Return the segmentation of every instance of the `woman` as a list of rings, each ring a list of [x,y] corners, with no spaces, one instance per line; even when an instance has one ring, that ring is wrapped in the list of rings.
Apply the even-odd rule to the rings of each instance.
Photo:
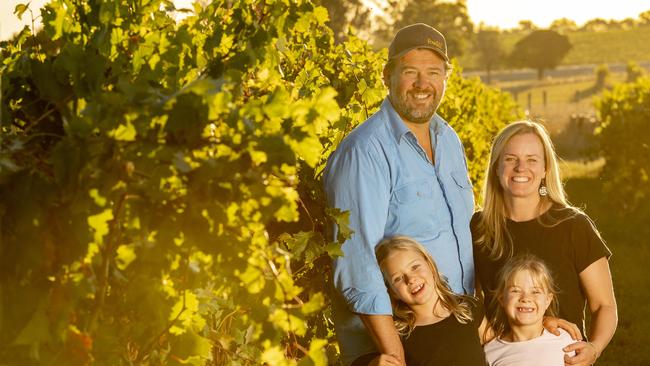
[[[490,303],[496,286],[496,274],[508,259],[518,254],[531,253],[547,263],[553,273],[559,289],[560,317],[580,325],[584,333],[584,311],[586,302],[591,314],[591,327],[588,335],[589,342],[578,342],[565,348],[565,352],[576,351],[575,357],[565,357],[568,365],[590,365],[594,363],[612,338],[617,325],[617,312],[608,260],[611,254],[590,219],[582,212],[568,203],[561,182],[556,154],[548,133],[540,124],[528,121],[511,123],[499,132],[492,146],[489,165],[487,169],[483,195],[483,211],[475,213],[471,223],[477,278],[485,296],[486,305]],[[487,308],[488,315],[492,317],[495,308]]]

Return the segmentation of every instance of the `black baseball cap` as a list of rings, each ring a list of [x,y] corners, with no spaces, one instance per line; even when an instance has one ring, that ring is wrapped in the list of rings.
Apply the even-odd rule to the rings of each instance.
[[[436,29],[424,23],[417,23],[404,27],[398,31],[392,41],[388,49],[388,59],[390,60],[398,58],[404,55],[414,49],[424,48],[433,50],[435,52],[447,62],[449,62],[446,41],[443,35]]]

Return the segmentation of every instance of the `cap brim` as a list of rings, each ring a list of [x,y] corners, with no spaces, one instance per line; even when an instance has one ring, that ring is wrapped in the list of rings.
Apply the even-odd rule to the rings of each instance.
[[[415,49],[428,49],[433,51],[444,60],[444,61],[449,62],[449,60],[448,56],[443,53],[440,49],[433,47],[431,47],[419,45],[420,46],[417,46],[406,49],[390,58],[390,60],[392,60],[400,58],[405,55],[409,52]]]

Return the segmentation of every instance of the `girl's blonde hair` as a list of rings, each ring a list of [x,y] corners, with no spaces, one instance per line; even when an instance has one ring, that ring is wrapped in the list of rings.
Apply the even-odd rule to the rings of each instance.
[[[478,223],[478,229],[481,234],[474,240],[477,245],[486,251],[490,258],[498,259],[504,256],[511,257],[513,253],[512,241],[506,229],[506,219],[508,215],[503,189],[500,183],[498,172],[500,158],[508,142],[516,135],[531,133],[538,137],[543,147],[545,168],[545,184],[549,195],[540,197],[540,207],[547,200],[565,207],[572,208],[577,214],[579,210],[571,206],[567,200],[561,180],[558,159],[548,132],[541,124],[530,121],[518,121],[510,124],[502,129],[495,138],[492,145],[483,188],[483,210]],[[543,223],[548,226],[553,226],[574,215],[570,215],[555,222]]]
[[[556,285],[548,268],[543,261],[531,254],[526,254],[510,258],[497,274],[497,287],[494,292],[494,296],[490,307],[495,310],[490,322],[495,333],[495,336],[500,337],[511,331],[507,316],[504,309],[501,305],[500,301],[509,287],[513,284],[515,276],[522,271],[528,271],[532,278],[533,282],[547,293],[552,295],[551,302],[545,313],[546,316],[557,316],[559,307],[557,298],[558,290]]]
[[[449,311],[460,323],[465,324],[473,320],[469,302],[472,298],[468,296],[455,294],[449,287],[447,283],[440,274],[432,258],[424,247],[414,239],[404,236],[396,236],[384,240],[376,246],[375,251],[377,261],[384,275],[384,279],[387,289],[391,288],[390,281],[386,277],[383,266],[384,261],[395,251],[412,251],[416,252],[422,256],[432,272],[435,284],[434,289],[439,297],[439,301],[443,307]],[[400,335],[408,337],[415,326],[415,313],[410,309],[408,305],[395,296],[392,291],[388,291],[390,296],[393,313],[394,323]]]

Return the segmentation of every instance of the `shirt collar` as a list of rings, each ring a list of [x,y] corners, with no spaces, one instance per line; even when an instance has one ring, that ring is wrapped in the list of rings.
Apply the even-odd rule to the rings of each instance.
[[[412,132],[403,121],[401,117],[394,108],[387,95],[382,104],[381,109],[386,111],[386,113],[389,124],[390,131],[397,143],[400,143],[403,136]],[[431,119],[429,127],[433,135],[439,135],[444,131],[444,127],[446,123],[436,112]]]

